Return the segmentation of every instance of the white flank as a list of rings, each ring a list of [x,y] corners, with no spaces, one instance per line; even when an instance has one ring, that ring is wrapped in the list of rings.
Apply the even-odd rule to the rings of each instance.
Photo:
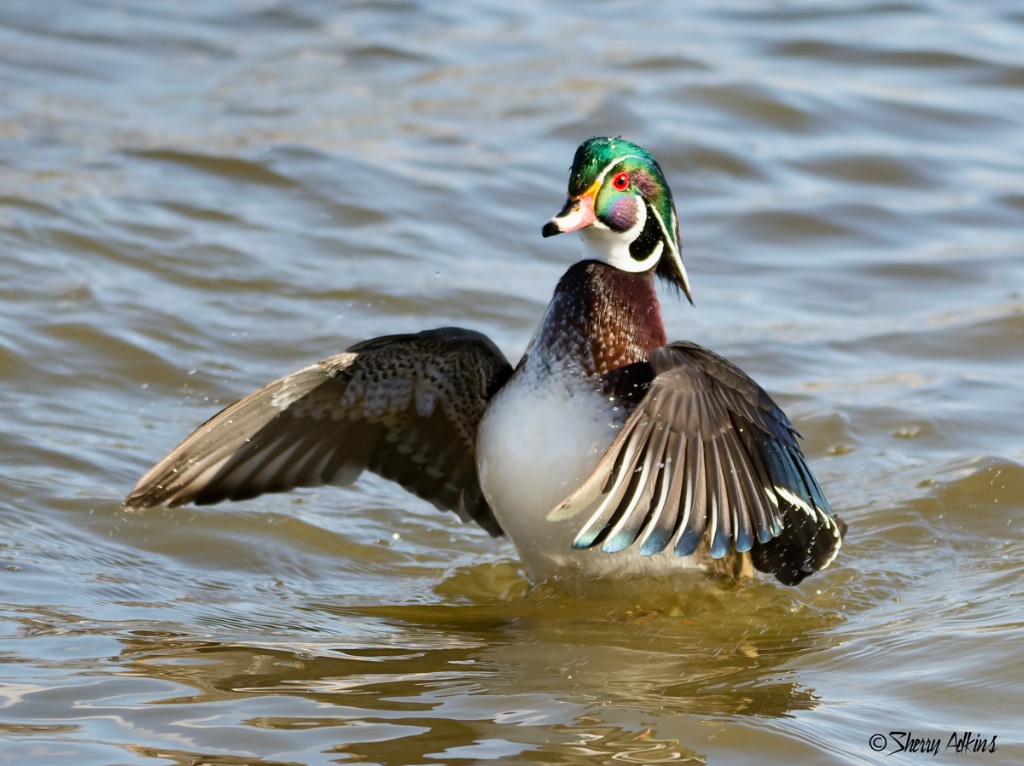
[[[535,541],[544,535],[547,513],[573,492],[591,472],[625,420],[626,413],[583,381],[567,376],[552,375],[545,369],[531,370],[541,364],[528,364],[491,402],[478,431],[477,444],[478,465],[482,487],[503,528],[514,541]]]

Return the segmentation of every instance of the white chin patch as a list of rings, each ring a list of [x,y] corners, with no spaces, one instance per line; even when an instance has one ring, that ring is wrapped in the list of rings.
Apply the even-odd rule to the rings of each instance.
[[[630,246],[643,230],[646,220],[646,205],[638,205],[638,219],[632,228],[624,232],[616,232],[597,220],[590,226],[581,230],[587,257],[600,261],[620,270],[633,273],[640,273],[652,269],[658,262],[664,249],[664,241],[659,241],[650,255],[642,260],[638,260],[631,255]]]

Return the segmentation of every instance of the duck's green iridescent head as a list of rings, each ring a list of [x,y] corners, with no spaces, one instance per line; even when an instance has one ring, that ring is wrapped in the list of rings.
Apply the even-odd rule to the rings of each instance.
[[[658,162],[645,150],[623,138],[591,138],[577,149],[570,173],[567,202],[561,211],[542,228],[544,237],[580,229],[590,256],[625,271],[642,272],[657,268],[655,273],[681,288],[692,303],[687,274],[681,257],[678,224],[671,193]]]

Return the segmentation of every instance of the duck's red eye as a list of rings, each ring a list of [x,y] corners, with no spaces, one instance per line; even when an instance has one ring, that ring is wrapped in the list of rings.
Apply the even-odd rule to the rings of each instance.
[[[625,191],[629,186],[630,182],[628,174],[625,172],[619,172],[613,179],[613,184],[614,188],[620,191]]]

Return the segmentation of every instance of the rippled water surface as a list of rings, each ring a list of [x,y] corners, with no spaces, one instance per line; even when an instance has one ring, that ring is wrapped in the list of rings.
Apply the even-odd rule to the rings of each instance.
[[[1019,3],[894,2],[514,3],[12,0],[0,4],[0,360],[5,392],[0,419],[0,762],[20,764],[576,763],[857,764],[1024,762],[1024,585],[1024,425],[1024,14]],[[578,244],[570,237],[542,240],[539,226],[561,206],[571,154],[585,137],[621,133],[654,151],[674,187],[697,309],[665,295],[668,332],[724,352],[774,393],[804,435],[808,457],[851,532],[833,567],[792,590],[770,582],[571,594],[525,583],[512,548],[370,476],[351,489],[325,488],[213,507],[126,513],[119,502],[147,467],[217,409],[273,378],[375,335],[453,324],[482,330],[517,359]],[[942,742],[938,757],[902,751],[895,730]],[[995,738],[996,752],[956,753],[951,735]]]

